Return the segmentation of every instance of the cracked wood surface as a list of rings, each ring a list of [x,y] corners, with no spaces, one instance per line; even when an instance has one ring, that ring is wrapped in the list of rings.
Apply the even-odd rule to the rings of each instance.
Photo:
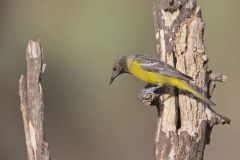
[[[157,122],[157,127],[155,137],[155,145],[154,160],[203,160],[205,145],[210,142],[210,136],[213,125],[220,124],[230,123],[230,119],[217,113],[209,106],[193,97],[192,95],[173,88],[166,88],[164,94],[144,92],[147,90],[143,89],[139,94],[138,97],[144,104],[149,105],[156,104],[156,99],[161,101],[157,105],[160,112]],[[194,80],[194,85],[201,93],[210,98],[215,87],[214,81],[220,81],[224,82],[227,78],[222,74],[214,74],[207,69],[208,57],[206,56],[203,42],[204,28],[204,23],[202,19],[200,7],[197,4],[197,0],[154,0],[153,8],[155,35],[156,33],[157,53],[160,59],[175,67],[185,74],[191,76]],[[174,95],[168,98],[169,94]]]
[[[27,73],[26,78],[22,74],[19,83],[20,107],[22,114],[24,128],[27,150],[28,160],[50,160],[50,154],[48,148],[48,143],[45,141],[44,136],[43,124],[44,118],[43,112],[44,106],[43,99],[43,95],[41,83],[41,77],[45,68],[45,63],[44,65],[42,61],[43,55],[43,51],[41,47],[39,37],[36,41],[30,40],[28,44],[26,53],[27,67]]]

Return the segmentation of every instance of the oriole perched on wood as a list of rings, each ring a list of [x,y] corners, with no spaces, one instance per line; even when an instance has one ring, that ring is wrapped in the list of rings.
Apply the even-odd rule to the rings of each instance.
[[[192,78],[182,73],[175,68],[160,60],[158,58],[147,55],[131,54],[133,55],[123,56],[114,63],[112,70],[112,76],[110,81],[110,85],[117,76],[124,73],[129,73],[142,80],[151,84],[153,84],[161,86],[172,86],[182,90],[185,91],[192,93],[192,94],[205,102],[210,105],[215,105],[213,102],[204,96],[196,90],[190,86],[188,82],[193,80]]]

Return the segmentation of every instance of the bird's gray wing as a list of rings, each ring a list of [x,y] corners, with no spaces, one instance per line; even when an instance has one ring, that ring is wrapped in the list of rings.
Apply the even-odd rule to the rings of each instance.
[[[156,57],[149,56],[147,55],[136,55],[136,58],[139,63],[140,63],[142,68],[147,71],[152,72],[158,73],[166,76],[173,77],[183,80],[188,81],[192,81],[193,79],[193,78],[182,73],[175,68],[168,64],[160,60]]]

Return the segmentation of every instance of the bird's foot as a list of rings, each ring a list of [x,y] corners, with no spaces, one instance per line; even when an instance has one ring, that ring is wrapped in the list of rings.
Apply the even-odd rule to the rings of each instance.
[[[169,95],[161,101],[163,103],[167,100],[173,96],[171,95]]]
[[[155,85],[153,86],[147,86],[147,88],[145,88],[146,92],[154,92],[161,88],[161,86],[159,85]]]

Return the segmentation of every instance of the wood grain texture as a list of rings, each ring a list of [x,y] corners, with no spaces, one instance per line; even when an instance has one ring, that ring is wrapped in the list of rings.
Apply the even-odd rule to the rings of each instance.
[[[217,124],[221,124],[230,123],[230,119],[215,112],[210,106],[195,98],[192,95],[173,88],[165,88],[165,90],[162,94],[158,92],[148,92],[144,88],[139,94],[137,98],[147,105],[156,105],[158,109],[159,113],[155,138],[155,145],[154,160],[203,160],[205,145],[209,144],[212,127]],[[222,74],[214,74],[208,70],[208,59],[205,53],[204,41],[203,37],[204,33],[204,23],[202,19],[200,7],[197,4],[197,0],[154,0],[153,8],[155,35],[156,35],[157,53],[160,59],[177,68],[178,70],[194,79],[191,85],[201,92],[204,95],[210,98],[215,87],[214,81],[219,81],[224,82],[227,78]],[[167,98],[169,94],[174,96]]]
[[[44,108],[43,95],[41,83],[41,77],[45,68],[45,63],[44,65],[42,61],[43,55],[43,51],[41,47],[39,38],[36,40],[30,40],[28,44],[26,52],[27,68],[27,73],[26,78],[22,75],[19,82],[20,107],[22,114],[25,134],[27,150],[28,160],[50,160],[50,155],[48,147],[48,143],[44,140],[44,131],[43,126],[44,116],[43,112]]]

